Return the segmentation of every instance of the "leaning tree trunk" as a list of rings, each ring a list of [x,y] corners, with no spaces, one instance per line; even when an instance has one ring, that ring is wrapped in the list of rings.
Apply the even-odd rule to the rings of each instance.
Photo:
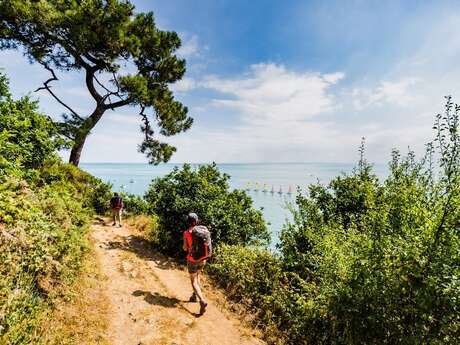
[[[87,137],[87,135],[83,137],[83,139],[78,142],[75,143],[71,150],[71,153],[69,159],[69,163],[74,164],[72,165],[78,166],[79,164],[82,151]]]
[[[79,129],[79,133],[76,137],[74,146],[72,147],[71,152],[69,159],[69,163],[74,164],[72,165],[78,166],[80,161],[81,154],[86,140],[92,129],[97,123],[105,112],[105,110],[102,106],[98,106],[93,112],[83,123]]]

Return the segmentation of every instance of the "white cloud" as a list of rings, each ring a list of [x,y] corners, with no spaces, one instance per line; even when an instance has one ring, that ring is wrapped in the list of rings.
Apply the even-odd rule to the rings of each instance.
[[[182,42],[182,46],[178,49],[177,54],[185,58],[188,58],[201,55],[200,54],[198,40],[198,36],[194,34],[191,35],[183,34]]]
[[[387,104],[397,105],[403,107],[417,100],[416,92],[416,88],[422,81],[417,78],[406,77],[401,79],[392,81],[384,80],[379,83],[375,89],[363,88],[354,88],[351,92],[354,107],[358,110],[362,110],[369,107],[381,106]]]
[[[192,61],[187,67],[193,78],[188,77],[174,84],[172,88],[190,109],[190,114],[195,117],[195,123],[188,132],[165,139],[179,148],[173,158],[175,162],[189,161],[200,162],[212,161],[225,162],[302,161],[355,161],[361,136],[366,136],[369,160],[384,162],[388,160],[391,148],[420,147],[429,139],[434,115],[442,109],[443,96],[454,93],[454,101],[460,102],[459,66],[460,42],[457,26],[460,16],[453,14],[433,22],[425,35],[408,35],[418,43],[412,50],[392,49],[401,53],[397,63],[386,63],[375,70],[368,70],[368,66],[347,69],[347,79],[343,72],[325,73],[318,71],[295,70],[281,64],[263,63],[248,66],[245,71],[228,77],[203,75],[211,64],[204,56],[206,49],[197,35],[181,34],[184,43],[178,54]],[[145,161],[144,157],[137,153],[137,146],[142,139],[136,110],[129,108],[123,113],[108,112],[88,140],[83,159],[87,161]],[[39,65],[29,65],[19,52],[1,52],[1,64],[10,74],[14,91],[19,95],[40,85],[49,75]],[[61,83],[55,84],[64,98],[74,96],[84,115],[91,110],[91,99],[80,98],[81,76],[63,73]],[[47,113],[59,115],[64,110],[50,97],[43,93],[40,104]],[[393,45],[405,47],[406,42],[395,37]],[[188,93],[199,88],[198,93]]]
[[[321,75],[320,73],[304,72],[297,73],[286,69],[283,65],[267,64],[257,64],[250,67],[249,73],[240,78],[232,79],[226,79],[215,77],[207,77],[200,85],[229,95],[231,99],[220,98],[214,100],[214,105],[218,107],[228,107],[242,112],[246,123],[252,123],[260,126],[270,122],[270,126],[275,125],[279,122],[302,122],[319,113],[332,110],[335,105],[334,97],[328,92],[328,88],[344,77],[340,72],[334,75]]]
[[[284,66],[270,63],[251,65],[248,72],[236,78],[225,78],[214,76],[209,76],[195,82],[195,86],[218,92],[222,96],[212,98],[207,107],[208,112],[218,114],[231,112],[238,118],[229,127],[209,130],[204,123],[196,122],[192,130],[184,135],[170,139],[180,148],[174,160],[210,161],[226,162],[239,161],[247,162],[266,161],[286,161],[315,160],[316,153],[320,152],[324,160],[334,160],[338,151],[333,150],[335,143],[341,140],[350,141],[347,133],[340,133],[333,123],[322,121],[320,115],[334,111],[338,105],[335,97],[330,89],[345,77],[343,73],[325,74],[314,72],[297,72],[289,70]]]
[[[198,86],[194,79],[185,77],[170,86],[171,90],[175,92],[185,92],[190,91]]]

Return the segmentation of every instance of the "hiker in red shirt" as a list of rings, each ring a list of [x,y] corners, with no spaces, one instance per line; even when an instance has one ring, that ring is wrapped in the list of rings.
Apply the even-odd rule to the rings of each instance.
[[[183,232],[183,250],[187,252],[187,266],[190,277],[191,284],[193,289],[193,293],[189,300],[191,302],[196,302],[198,297],[200,304],[200,314],[204,313],[206,309],[207,303],[202,294],[200,283],[200,272],[206,264],[206,259],[210,257],[212,253],[212,247],[210,233],[208,229],[205,226],[199,225],[199,221],[198,216],[194,213],[190,213],[187,218],[188,225],[188,229]]]

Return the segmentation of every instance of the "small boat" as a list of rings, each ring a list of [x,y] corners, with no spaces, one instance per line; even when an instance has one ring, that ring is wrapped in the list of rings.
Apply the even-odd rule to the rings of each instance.
[[[245,190],[248,191],[252,190],[251,189],[251,183],[249,182],[247,182],[245,186]]]
[[[130,179],[129,183],[134,183],[136,182],[132,179]]]
[[[281,185],[279,190],[278,193],[279,194],[281,194],[279,195],[283,194],[282,187]]]
[[[263,193],[267,193],[268,191],[268,185],[264,183],[263,189]]]
[[[272,194],[274,194],[275,193],[273,184],[270,192]]]
[[[288,195],[292,195],[292,189],[290,185],[287,193]]]
[[[255,185],[254,191],[259,191],[260,187],[260,185],[257,181]]]

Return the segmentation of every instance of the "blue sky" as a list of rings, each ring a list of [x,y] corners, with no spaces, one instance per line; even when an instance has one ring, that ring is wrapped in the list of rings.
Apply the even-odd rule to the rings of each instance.
[[[159,28],[177,31],[184,42],[178,54],[187,59],[188,67],[184,80],[172,86],[178,98],[188,106],[196,122],[191,130],[168,140],[179,148],[172,162],[250,162],[303,161],[354,162],[357,157],[357,148],[362,136],[366,137],[368,159],[374,162],[387,162],[392,147],[406,151],[408,146],[421,153],[424,145],[432,136],[431,127],[435,114],[442,111],[444,95],[452,94],[459,103],[460,71],[460,1],[369,1],[175,0],[134,1],[138,11],[154,11]],[[136,151],[140,141],[139,120],[135,108],[107,113],[88,139],[82,158],[84,162],[142,162],[146,159]],[[19,52],[1,52],[0,64],[10,76],[14,93],[19,96],[36,89],[47,76],[40,66],[28,64]],[[56,88],[64,98],[84,113],[90,111],[92,104],[82,84],[82,76],[77,74],[61,75]],[[33,94],[41,99],[41,110],[57,118],[64,111],[45,94]]]

